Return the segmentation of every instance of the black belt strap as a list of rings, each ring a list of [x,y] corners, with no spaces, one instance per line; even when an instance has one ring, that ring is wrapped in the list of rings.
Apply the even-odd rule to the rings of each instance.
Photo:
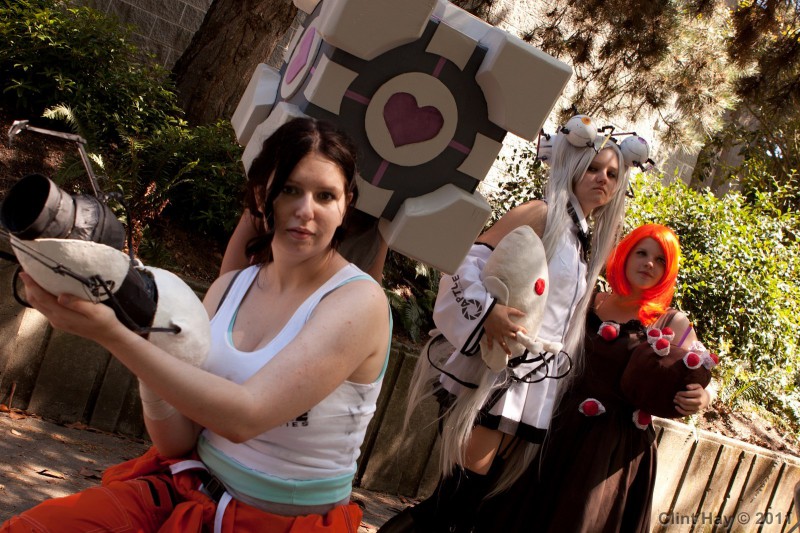
[[[204,470],[197,470],[197,474],[203,484],[203,489],[207,492],[211,499],[218,503],[227,490],[223,483],[215,476],[209,472]]]

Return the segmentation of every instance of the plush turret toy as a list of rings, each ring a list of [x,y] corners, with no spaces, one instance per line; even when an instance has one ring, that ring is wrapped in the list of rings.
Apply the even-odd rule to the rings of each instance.
[[[499,243],[488,259],[483,271],[483,284],[498,303],[521,310],[526,316],[512,318],[528,332],[518,333],[516,340],[510,339],[508,345],[514,357],[522,355],[526,349],[531,353],[537,354],[543,351],[558,353],[562,347],[561,343],[550,343],[537,338],[545,308],[549,286],[547,262],[544,247],[541,240],[529,226],[520,226],[505,236]],[[489,350],[486,339],[480,341],[482,359],[492,371],[498,372],[507,366],[509,357],[497,341]]]

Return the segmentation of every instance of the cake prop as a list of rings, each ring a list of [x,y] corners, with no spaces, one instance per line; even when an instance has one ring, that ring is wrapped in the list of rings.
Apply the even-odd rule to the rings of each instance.
[[[621,389],[624,397],[633,405],[652,415],[665,418],[678,418],[684,416],[675,409],[674,398],[676,393],[685,390],[686,384],[697,383],[706,388],[710,381],[713,364],[703,365],[704,361],[715,361],[699,342],[687,348],[672,345],[663,337],[654,343],[642,342],[633,352],[621,378]]]

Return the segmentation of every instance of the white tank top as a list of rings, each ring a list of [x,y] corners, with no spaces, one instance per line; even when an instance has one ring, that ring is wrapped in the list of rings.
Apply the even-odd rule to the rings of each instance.
[[[363,384],[346,381],[306,413],[289,422],[242,443],[234,443],[208,429],[204,430],[198,445],[198,453],[209,468],[234,494],[242,494],[256,499],[295,505],[317,505],[340,501],[349,495],[357,459],[367,426],[374,413],[386,364],[376,382]],[[357,279],[372,279],[350,263],[334,275],[302,303],[284,327],[269,344],[252,352],[241,352],[232,345],[231,332],[240,304],[259,271],[259,266],[252,266],[242,271],[234,281],[223,303],[211,321],[212,344],[205,368],[209,371],[237,383],[244,382],[265,365],[299,333],[323,297],[341,285]],[[387,360],[390,340],[387,338]]]

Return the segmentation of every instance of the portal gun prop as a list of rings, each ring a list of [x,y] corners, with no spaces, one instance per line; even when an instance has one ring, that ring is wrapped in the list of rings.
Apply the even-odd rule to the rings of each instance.
[[[12,186],[0,205],[0,237],[8,239],[14,255],[3,253],[2,258],[19,264],[12,280],[13,295],[20,304],[31,307],[17,292],[19,272],[23,271],[47,291],[54,295],[69,294],[85,300],[108,305],[125,326],[170,354],[195,366],[201,366],[207,357],[210,346],[210,325],[204,306],[191,288],[176,275],[164,269],[146,266],[133,256],[130,231],[127,235],[129,255],[123,252],[126,239],[126,230],[105,202],[114,197],[101,192],[83,147],[86,141],[79,136],[28,126],[27,121],[15,121],[9,132],[9,143],[19,132],[27,130],[62,138],[76,143],[91,183],[94,195],[69,195],[44,175],[32,174],[24,177]]]

